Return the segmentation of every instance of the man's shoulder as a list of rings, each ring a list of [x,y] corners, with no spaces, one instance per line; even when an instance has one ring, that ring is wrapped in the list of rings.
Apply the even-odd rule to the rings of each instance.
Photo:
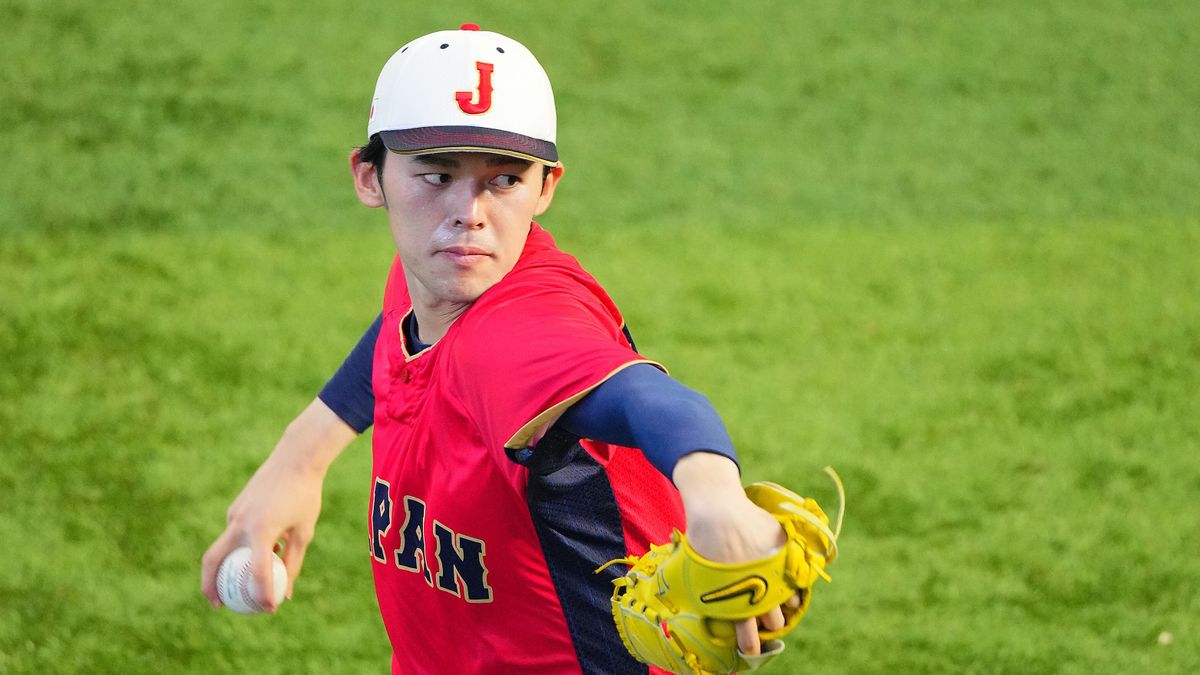
[[[584,333],[614,335],[620,332],[623,322],[620,311],[599,282],[582,267],[574,257],[554,247],[527,248],[517,266],[497,284],[487,290],[459,320],[461,337],[473,343],[478,340],[484,340],[495,346],[498,336],[516,336],[520,340],[532,339],[533,333],[547,337],[551,333]]]
[[[584,292],[607,299],[607,294],[597,279],[586,270],[575,256],[560,248],[550,233],[534,222],[531,226],[530,236],[518,262],[501,284],[516,288],[538,285],[568,291]]]
[[[391,265],[385,286],[383,303],[385,314],[398,310],[405,311],[412,305],[408,293],[407,283],[400,254],[396,254]]]

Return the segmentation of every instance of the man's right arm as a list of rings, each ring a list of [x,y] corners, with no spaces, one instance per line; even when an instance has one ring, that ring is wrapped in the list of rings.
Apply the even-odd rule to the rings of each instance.
[[[324,476],[335,458],[357,437],[357,433],[317,398],[288,426],[272,452],[250,479],[228,510],[226,528],[207,550],[202,559],[201,590],[214,606],[220,606],[216,588],[216,574],[221,561],[233,550],[241,546],[250,546],[252,553],[252,572],[262,594],[259,601],[272,612],[276,608],[268,590],[272,588],[270,554],[277,544],[283,541],[283,557],[289,575],[288,597],[300,571],[306,548],[313,535],[319,514]]]
[[[282,541],[284,545],[282,554],[289,577],[287,597],[291,597],[307,546],[313,536],[320,509],[324,476],[334,460],[372,422],[374,402],[370,378],[374,347],[381,321],[377,318],[317,398],[289,424],[272,452],[251,478],[227,511],[227,527],[205,553],[202,560],[201,590],[214,606],[220,605],[216,589],[216,573],[221,562],[235,547],[250,546],[252,553],[252,569],[258,588],[264,590],[260,602],[272,612],[276,607],[265,589],[272,589],[270,553]]]

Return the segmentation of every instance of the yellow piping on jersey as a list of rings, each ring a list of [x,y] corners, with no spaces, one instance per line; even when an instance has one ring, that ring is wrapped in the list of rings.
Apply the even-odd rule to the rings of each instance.
[[[554,422],[569,408],[589,393],[621,371],[633,365],[646,363],[654,366],[667,373],[665,367],[658,363],[647,359],[638,359],[626,363],[613,370],[601,379],[583,390],[557,403],[540,413],[522,427],[505,443],[505,447],[516,449],[525,448],[541,429],[548,427]]]

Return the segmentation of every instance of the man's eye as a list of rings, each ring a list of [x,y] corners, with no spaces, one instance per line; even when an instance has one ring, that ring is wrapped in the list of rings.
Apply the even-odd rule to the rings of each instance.
[[[451,178],[449,174],[435,173],[425,173],[420,176],[427,182],[434,185],[440,185],[448,183]]]
[[[518,176],[509,174],[502,174],[493,179],[493,183],[500,187],[513,187],[518,184],[520,180]]]

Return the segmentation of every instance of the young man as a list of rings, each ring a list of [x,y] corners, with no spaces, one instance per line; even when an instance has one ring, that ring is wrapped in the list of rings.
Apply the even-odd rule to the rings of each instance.
[[[549,81],[534,56],[518,42],[470,25],[417,38],[394,54],[379,76],[368,126],[368,143],[349,158],[356,194],[365,206],[385,209],[398,252],[386,285],[382,313],[325,389],[294,421],[230,508],[227,527],[203,556],[202,591],[217,606],[214,578],[219,561],[236,546],[250,545],[260,588],[271,588],[269,552],[281,540],[291,585],[297,577],[318,516],[325,470],[358,433],[374,423],[370,548],[380,609],[393,647],[392,672],[646,673],[621,645],[608,605],[617,568],[593,572],[606,561],[642,553],[684,527],[695,550],[711,560],[731,562],[765,557],[785,540],[777,521],[745,498],[730,438],[706,399],[678,383],[636,352],[618,311],[603,289],[532,220],[548,209],[563,171],[557,154],[555,109]],[[738,624],[738,643],[748,655],[760,650],[755,620]],[[757,622],[773,630],[784,620],[778,607]]]

